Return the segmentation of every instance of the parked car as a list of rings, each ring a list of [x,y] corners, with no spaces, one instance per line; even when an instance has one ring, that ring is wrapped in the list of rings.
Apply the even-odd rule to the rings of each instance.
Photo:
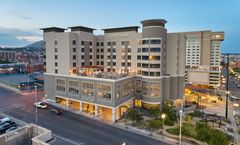
[[[235,96],[231,96],[230,98],[236,100],[240,99],[239,98]]]
[[[50,113],[58,115],[61,115],[62,114],[62,110],[55,109],[51,109],[50,112]]]
[[[9,128],[5,131],[7,133],[16,129],[17,129],[17,126],[13,126]]]
[[[33,104],[39,108],[46,109],[47,108],[47,104],[46,104],[42,102],[37,102]]]
[[[2,124],[0,127],[0,133],[2,133],[6,131],[8,129],[12,127],[16,127],[18,125],[14,122],[9,122]]]
[[[10,121],[10,118],[6,117],[2,118],[0,120],[0,125],[4,124],[5,123]]]
[[[240,84],[238,84],[237,87],[240,88]]]

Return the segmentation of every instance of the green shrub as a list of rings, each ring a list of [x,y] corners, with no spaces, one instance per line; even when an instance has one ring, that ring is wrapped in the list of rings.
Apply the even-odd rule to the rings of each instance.
[[[150,120],[148,123],[148,127],[151,129],[159,129],[163,127],[163,125],[162,120],[158,119],[153,119],[155,120]]]

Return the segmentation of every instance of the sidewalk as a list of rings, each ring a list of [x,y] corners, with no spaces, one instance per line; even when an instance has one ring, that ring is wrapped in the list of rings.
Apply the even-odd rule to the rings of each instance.
[[[164,142],[168,144],[170,144],[174,145],[179,144],[179,141],[175,139],[174,139],[161,135],[155,133],[151,134],[151,132],[141,129],[136,128],[131,126],[126,127],[124,124],[115,123],[111,123],[107,122],[101,120],[95,116],[87,115],[89,114],[82,113],[68,109],[67,108],[57,104],[54,102],[50,100],[43,100],[43,102],[47,103],[54,106],[58,107],[70,112],[75,113],[79,115],[83,115],[83,116],[87,117],[96,121],[98,121],[107,125],[109,125],[117,128],[120,129],[127,131],[147,137]],[[191,144],[183,142],[182,141],[182,145],[191,145]]]

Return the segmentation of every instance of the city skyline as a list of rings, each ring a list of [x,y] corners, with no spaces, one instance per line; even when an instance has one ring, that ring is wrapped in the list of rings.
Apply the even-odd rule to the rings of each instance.
[[[127,26],[134,25],[140,26],[139,21],[143,19],[163,18],[168,20],[167,26],[169,32],[193,31],[202,30],[225,31],[226,36],[222,46],[222,52],[231,52],[239,53],[240,51],[239,46],[236,45],[240,34],[238,27],[240,23],[236,18],[240,13],[237,9],[240,3],[237,1],[233,1],[230,3],[221,3],[221,1],[210,1],[212,2],[204,1],[195,2],[189,1],[182,2],[177,1],[173,2],[168,2],[152,0],[150,3],[144,0],[140,2],[129,2],[125,6],[126,1],[117,2],[107,1],[101,2],[96,0],[84,1],[84,5],[82,5],[82,1],[71,1],[71,3],[64,1],[35,1],[25,0],[21,1],[11,0],[13,1],[2,0],[0,3],[0,16],[2,19],[0,25],[0,46],[23,46],[42,39],[42,35],[40,29],[38,28],[50,26],[66,27],[80,25],[85,26],[89,26],[96,29],[95,34],[103,34],[102,29],[106,28]],[[124,3],[123,7],[120,6]]]

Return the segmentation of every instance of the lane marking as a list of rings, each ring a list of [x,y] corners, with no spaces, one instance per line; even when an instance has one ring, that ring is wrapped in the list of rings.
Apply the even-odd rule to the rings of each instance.
[[[16,105],[5,108],[0,109],[0,112],[3,112],[11,110],[22,107],[26,106],[22,104],[18,104]]]
[[[55,134],[52,134],[53,136],[61,139],[68,142],[73,144],[76,145],[84,145],[84,143],[78,143],[69,139],[65,138]]]

